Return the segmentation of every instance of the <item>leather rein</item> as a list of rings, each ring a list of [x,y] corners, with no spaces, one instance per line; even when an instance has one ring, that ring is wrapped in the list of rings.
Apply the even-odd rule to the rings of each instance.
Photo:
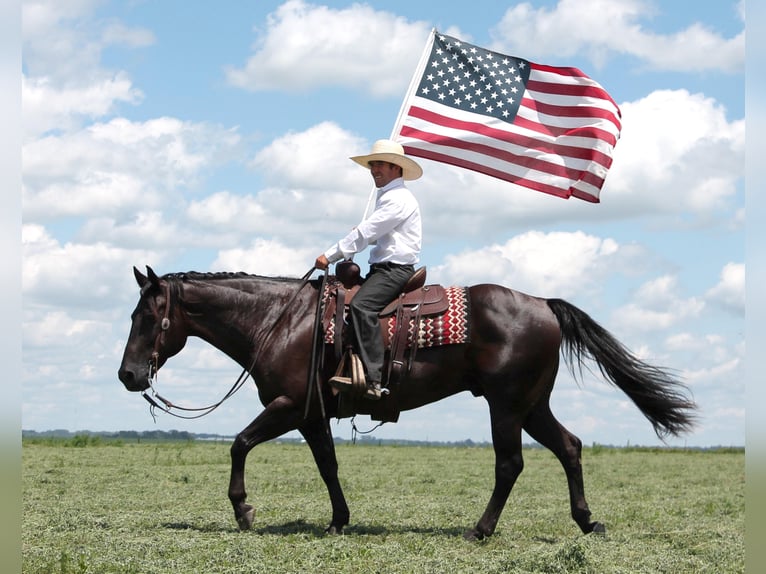
[[[160,323],[161,329],[156,338],[153,351],[149,361],[148,388],[140,392],[150,405],[150,413],[156,423],[156,410],[158,409],[177,418],[186,419],[197,419],[211,413],[243,387],[255,366],[263,342],[271,334],[302,290],[308,282],[311,275],[317,268],[313,267],[302,277],[300,286],[292,296],[270,328],[259,339],[259,344],[255,349],[255,355],[249,368],[244,368],[235,382],[220,400],[208,406],[195,408],[179,406],[159,394],[154,387],[157,381],[159,368],[159,351],[164,341],[165,333],[170,327],[171,294],[169,285],[166,281],[165,291],[166,301],[164,313]],[[313,363],[309,381],[309,397],[311,390],[311,384],[316,372]],[[179,414],[170,410],[175,409],[193,414]],[[323,285],[327,274],[326,270],[322,281]],[[321,302],[322,289],[319,290],[319,298]],[[146,392],[151,390],[151,395]]]

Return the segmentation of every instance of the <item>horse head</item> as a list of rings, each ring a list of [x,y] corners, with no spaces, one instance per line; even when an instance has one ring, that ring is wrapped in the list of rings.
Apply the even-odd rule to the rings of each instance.
[[[147,266],[147,276],[134,267],[134,274],[140,289],[140,299],[131,316],[131,329],[117,376],[129,391],[142,391],[149,388],[151,379],[168,359],[182,350],[186,342],[187,335],[183,325],[183,318],[178,305],[174,305],[173,285],[169,280],[158,277],[151,267]]]

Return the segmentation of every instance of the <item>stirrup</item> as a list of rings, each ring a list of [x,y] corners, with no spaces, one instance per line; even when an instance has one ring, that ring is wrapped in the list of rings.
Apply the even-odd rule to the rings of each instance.
[[[385,396],[390,392],[388,388],[381,388],[380,384],[370,383],[366,385],[365,393],[363,397],[370,400],[378,400]]]
[[[341,392],[350,391],[356,394],[364,394],[367,388],[367,384],[364,372],[363,364],[358,356],[349,350],[342,358],[335,374],[328,382],[332,387]],[[350,370],[350,377],[343,373],[348,373]]]

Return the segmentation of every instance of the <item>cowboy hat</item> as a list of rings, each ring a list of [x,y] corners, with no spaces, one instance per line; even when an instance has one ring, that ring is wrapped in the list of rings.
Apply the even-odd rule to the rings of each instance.
[[[422,169],[419,164],[410,158],[404,155],[404,150],[401,144],[390,140],[383,139],[375,142],[372,147],[371,153],[367,155],[350,157],[350,159],[366,168],[370,168],[370,162],[375,161],[381,161],[391,163],[402,167],[403,179],[408,180],[415,180],[422,176]]]

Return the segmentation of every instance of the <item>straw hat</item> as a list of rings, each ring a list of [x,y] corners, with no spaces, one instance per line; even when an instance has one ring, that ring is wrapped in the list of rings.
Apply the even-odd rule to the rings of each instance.
[[[415,180],[422,176],[422,169],[419,164],[410,158],[404,155],[404,149],[400,144],[391,140],[382,139],[375,142],[372,147],[371,153],[367,155],[350,157],[352,160],[366,168],[370,168],[369,162],[374,161],[382,161],[394,164],[400,166],[403,171],[403,179],[408,180]]]

